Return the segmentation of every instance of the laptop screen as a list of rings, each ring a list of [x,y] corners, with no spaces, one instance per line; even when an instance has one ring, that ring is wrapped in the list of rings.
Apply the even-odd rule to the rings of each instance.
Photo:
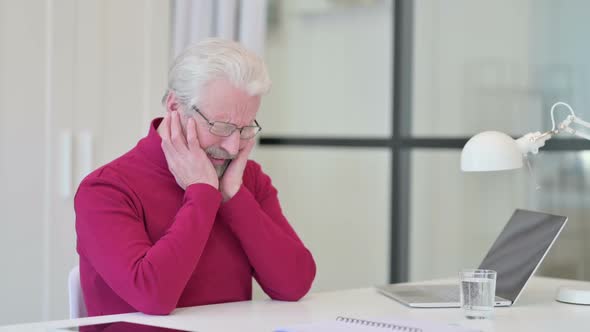
[[[514,302],[529,279],[533,275],[563,227],[567,221],[567,217],[517,209],[496,240],[481,263],[480,268],[493,270],[497,271],[496,295]]]

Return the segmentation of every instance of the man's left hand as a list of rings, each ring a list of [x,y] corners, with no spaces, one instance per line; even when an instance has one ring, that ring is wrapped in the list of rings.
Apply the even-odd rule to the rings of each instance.
[[[241,150],[239,152],[237,157],[230,163],[220,181],[220,191],[223,197],[223,202],[225,202],[232,198],[239,190],[242,184],[243,174],[250,154],[255,144],[255,139],[252,138],[247,141],[247,145]]]

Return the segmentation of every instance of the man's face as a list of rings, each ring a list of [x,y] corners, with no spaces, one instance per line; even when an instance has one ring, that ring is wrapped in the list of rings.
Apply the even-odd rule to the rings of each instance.
[[[200,112],[211,122],[225,122],[233,124],[240,128],[244,126],[252,125],[260,105],[260,96],[250,96],[242,90],[235,87],[228,80],[221,79],[213,81],[206,85],[201,96],[201,100],[197,106]],[[240,150],[245,147],[248,140],[241,140],[239,130],[236,130],[230,137],[222,137],[212,134],[209,130],[209,125],[205,119],[194,110],[186,110],[185,114],[182,118],[182,125],[186,133],[186,125],[188,117],[192,117],[196,120],[198,137],[201,148],[205,150],[219,177],[222,176],[231,159],[236,158]]]

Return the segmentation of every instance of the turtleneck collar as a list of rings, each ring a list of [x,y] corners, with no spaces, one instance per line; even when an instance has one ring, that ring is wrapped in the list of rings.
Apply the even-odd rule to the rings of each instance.
[[[137,146],[141,152],[145,155],[145,157],[158,166],[168,171],[168,167],[166,159],[163,151],[161,145],[162,141],[157,129],[163,119],[162,117],[152,120],[148,134],[148,135],[139,141]]]

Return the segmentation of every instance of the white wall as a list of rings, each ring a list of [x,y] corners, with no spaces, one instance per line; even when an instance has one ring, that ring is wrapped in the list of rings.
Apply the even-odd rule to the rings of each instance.
[[[169,47],[169,1],[151,1],[101,1],[49,0],[28,1],[7,0],[0,2],[0,127],[1,182],[0,199],[7,229],[0,240],[0,260],[3,264],[3,274],[0,286],[0,324],[67,318],[67,273],[77,262],[72,198],[79,180],[90,170],[114,158],[134,146],[138,139],[147,133],[149,120],[161,112],[160,99],[166,85]],[[91,151],[84,150],[83,135],[92,136]],[[62,144],[63,137],[72,137],[69,149]],[[67,163],[63,156],[71,153],[71,161]],[[64,172],[64,167],[71,167],[70,172]]]
[[[585,15],[589,5],[586,1],[423,0],[415,2],[415,29],[413,107],[413,133],[418,136],[468,137],[483,130],[498,130],[514,135],[551,129],[550,108],[553,103],[561,100],[571,103],[583,119],[589,110],[588,100],[589,49],[584,40],[588,22]],[[459,172],[460,150],[419,150],[412,155],[411,251],[410,256],[411,280],[453,276],[461,268],[477,266],[504,224],[515,208],[528,208],[569,216],[569,222],[540,269],[541,275],[585,279],[590,278],[590,258],[587,241],[589,235],[587,190],[588,152],[543,152],[530,158],[534,170],[530,174],[526,168],[512,172],[467,174]]]
[[[269,1],[271,12],[265,56],[273,83],[270,94],[265,98],[258,119],[263,129],[262,135],[306,137],[389,137],[391,133],[392,10],[390,1],[362,1],[342,2],[306,0],[302,1]],[[255,152],[255,157],[277,186],[284,211],[290,222],[314,255],[318,268],[313,291],[319,291],[370,286],[387,283],[389,274],[390,170],[390,154],[388,149],[261,146]]]
[[[0,285],[0,323],[28,320],[32,317],[41,318],[43,311],[42,304],[45,272],[44,268],[45,226],[45,174],[47,166],[44,146],[45,138],[45,58],[46,58],[44,25],[46,20],[44,3],[25,1],[0,1],[0,184],[0,208],[2,212],[2,224],[4,228],[0,235],[0,261],[2,265],[2,281]],[[17,34],[14,27],[21,27]]]
[[[417,136],[446,136],[454,137],[469,136],[484,130],[495,130],[517,134],[529,129],[540,130],[541,95],[532,86],[532,67],[530,61],[531,12],[534,1],[438,0],[415,1],[412,133]],[[460,268],[476,267],[515,208],[529,206],[532,187],[526,170],[496,174],[470,174],[459,172],[460,150],[416,150],[412,155],[412,175],[410,229],[410,280],[416,280],[454,276]]]
[[[346,149],[282,147],[267,147],[256,150],[257,159],[265,171],[273,178],[273,184],[277,187],[283,210],[289,221],[314,256],[318,271],[311,291],[322,291],[372,286],[387,283],[389,272],[389,224],[388,220],[390,152],[384,151]]]
[[[415,2],[414,41],[414,56],[413,109],[412,132],[416,135],[466,136],[491,128],[510,133],[522,131],[525,123],[533,129],[537,123],[529,123],[531,118],[536,120],[540,106],[539,102],[540,96],[532,85],[533,67],[531,63],[531,19],[534,1],[520,1],[452,0],[448,1],[426,0]]]
[[[264,126],[265,135],[389,137],[391,130],[392,9],[390,1],[338,2],[310,0],[286,1],[270,1],[271,6],[276,6],[276,15],[268,26],[268,37],[265,55],[273,84],[270,95],[265,97],[259,119],[268,125]]]
[[[545,93],[548,103],[560,100],[570,103],[579,117],[586,120],[590,119],[590,46],[585,41],[589,25],[588,19],[586,14],[590,8],[590,2],[581,0],[559,1],[542,0],[536,1],[533,12],[534,18],[531,23],[531,61],[536,67],[536,88]],[[554,249],[547,259],[551,263],[543,267],[542,273],[553,276],[590,280],[590,250],[588,238],[590,238],[590,207],[588,199],[590,160],[588,151],[564,151],[545,154],[539,158],[538,164],[543,165],[538,175],[545,189],[536,195],[539,206],[555,210],[569,217],[568,223]],[[541,114],[545,128],[550,126],[549,109],[545,108]],[[557,122],[564,118],[566,112],[559,111]]]

